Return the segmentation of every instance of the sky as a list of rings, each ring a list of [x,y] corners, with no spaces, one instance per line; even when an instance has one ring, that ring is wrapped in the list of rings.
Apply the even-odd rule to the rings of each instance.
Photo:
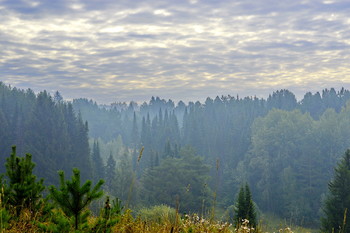
[[[231,95],[266,97],[274,91],[282,89],[290,89],[299,99],[308,91],[314,92],[333,87],[338,91],[341,87],[350,88],[350,1],[346,0],[173,0],[166,1],[154,0],[0,0],[0,82],[22,89],[30,88],[36,92],[46,90],[53,94],[57,89],[65,99],[88,98],[104,104],[131,100],[141,102],[150,100],[151,96],[157,96],[166,99],[190,101],[203,100],[208,97]]]

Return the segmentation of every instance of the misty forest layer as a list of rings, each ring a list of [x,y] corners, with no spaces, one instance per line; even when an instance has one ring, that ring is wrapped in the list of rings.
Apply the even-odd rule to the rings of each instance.
[[[149,103],[135,104],[116,103],[106,106],[99,105],[91,100],[77,99],[70,102],[64,101],[58,92],[52,97],[46,91],[36,94],[30,90],[20,90],[0,83],[0,164],[5,163],[5,157],[10,154],[11,145],[16,145],[18,154],[31,153],[36,164],[35,175],[44,178],[47,184],[58,184],[57,170],[62,170],[69,174],[74,166],[79,168],[83,179],[91,179],[96,182],[100,179],[105,179],[104,190],[111,195],[119,198],[130,206],[146,206],[165,204],[174,207],[179,204],[182,212],[197,212],[206,211],[212,205],[214,193],[216,205],[226,210],[235,203],[237,193],[243,183],[248,182],[254,200],[259,211],[272,213],[299,224],[317,226],[322,212],[321,208],[334,168],[346,149],[350,147],[350,104],[346,104],[350,97],[350,91],[344,90],[325,89],[320,93],[307,93],[299,103],[292,92],[283,90],[272,93],[267,99],[248,97],[243,98],[228,96],[209,98],[203,103],[198,102],[185,104],[182,100],[176,104],[172,101],[152,97]],[[6,171],[2,164],[0,173]]]

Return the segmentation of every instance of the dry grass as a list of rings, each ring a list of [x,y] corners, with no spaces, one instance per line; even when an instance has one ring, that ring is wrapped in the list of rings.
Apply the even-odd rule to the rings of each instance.
[[[249,228],[249,221],[245,220],[239,228],[235,229],[230,223],[218,221],[212,221],[202,218],[195,214],[178,217],[175,223],[173,218],[164,218],[160,221],[156,220],[144,220],[141,216],[135,217],[132,215],[130,210],[126,210],[120,217],[120,221],[112,227],[110,232],[123,233],[173,233],[251,233],[263,233],[259,229]],[[1,230],[1,232],[17,233],[22,232],[34,233],[35,232],[43,232],[36,223],[39,218],[31,215],[27,210],[24,210],[19,219],[11,221],[9,228],[5,230]],[[91,217],[88,221],[89,227],[80,232],[97,232],[92,230],[92,226],[97,222],[97,217]],[[278,232],[289,233],[293,232],[287,228],[286,229],[282,229]],[[73,226],[70,232],[74,232]],[[48,222],[41,224],[50,224]]]

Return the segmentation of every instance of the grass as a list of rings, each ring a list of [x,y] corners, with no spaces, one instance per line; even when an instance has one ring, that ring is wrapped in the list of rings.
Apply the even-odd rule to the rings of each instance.
[[[202,218],[194,213],[193,215],[177,216],[176,210],[165,206],[159,206],[145,209],[139,213],[142,215],[133,216],[131,210],[126,210],[118,219],[114,224],[108,227],[109,231],[96,231],[96,224],[102,217],[90,217],[88,220],[88,225],[79,232],[99,232],[138,233],[159,232],[176,233],[200,233],[204,232],[219,233],[264,233],[267,231],[260,229],[256,230],[249,228],[247,221],[243,222],[239,228],[235,229],[230,223]],[[16,233],[21,232],[43,232],[43,229],[38,226],[37,222],[39,219],[35,217],[31,218],[28,211],[24,210],[20,218],[10,222],[10,228],[0,230],[0,232],[12,232]],[[64,232],[74,232],[73,226],[67,225],[70,221],[69,220],[64,223],[68,226],[63,229],[72,229]],[[46,221],[40,223],[47,226],[54,223],[48,218]],[[270,231],[275,232],[291,233],[291,231],[283,228],[283,231]],[[62,232],[58,230],[47,231],[48,232]],[[309,232],[307,231],[292,231],[294,232]],[[60,229],[56,227],[50,229]]]
[[[314,233],[319,232],[319,229],[306,228],[301,226],[291,224],[288,220],[280,218],[272,214],[265,214],[267,213],[260,215],[260,221],[261,229],[265,232],[277,232],[281,229],[291,228],[292,229],[294,233]]]

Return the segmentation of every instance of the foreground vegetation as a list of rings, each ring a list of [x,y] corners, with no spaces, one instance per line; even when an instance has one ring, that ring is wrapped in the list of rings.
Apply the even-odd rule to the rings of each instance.
[[[45,188],[43,184],[43,179],[39,180],[32,172],[35,166],[31,159],[32,155],[28,154],[24,157],[17,157],[16,147],[12,147],[12,154],[6,161],[6,174],[0,177],[0,232],[262,232],[256,224],[255,213],[248,186],[242,187],[237,203],[237,210],[234,217],[234,226],[230,223],[215,220],[213,215],[206,219],[195,214],[179,214],[178,208],[174,209],[166,206],[158,206],[147,209],[140,209],[139,214],[133,215],[131,209],[125,209],[118,198],[112,201],[107,195],[104,205],[97,216],[91,216],[89,206],[93,201],[102,197],[103,193],[101,189],[104,181],[100,180],[94,187],[89,179],[85,183],[81,182],[79,169],[73,169],[71,180],[66,180],[63,171],[59,171],[60,183],[58,188],[53,185],[49,187],[49,195],[44,199],[41,194]],[[252,220],[243,219],[245,216]]]
[[[71,180],[66,180],[63,171],[59,171],[60,183],[58,188],[52,185],[48,188],[49,194],[44,200],[42,193],[45,188],[43,184],[43,179],[38,180],[32,172],[35,166],[31,160],[32,156],[28,154],[24,157],[17,157],[15,145],[10,156],[6,161],[6,173],[0,176],[0,232],[224,232],[243,232],[266,232],[267,227],[257,222],[255,206],[253,202],[248,184],[242,185],[235,204],[232,210],[234,215],[226,214],[226,221],[218,221],[215,217],[215,206],[213,206],[212,212],[206,213],[202,216],[195,214],[179,214],[179,208],[174,209],[164,205],[141,209],[134,214],[130,209],[125,209],[118,197],[111,201],[109,196],[106,196],[105,202],[96,216],[92,216],[89,207],[92,201],[99,199],[103,196],[102,186],[105,181],[101,180],[94,186],[90,180],[82,183],[79,170],[74,168]],[[343,189],[344,180],[350,180],[350,150],[347,150],[342,161],[335,170],[336,174],[335,179],[330,183],[331,195],[326,204],[327,215],[323,220],[329,225],[324,225],[323,232],[347,232],[346,215],[346,206],[344,219],[336,218],[335,208],[341,215],[344,203],[333,198],[340,196],[346,197],[348,189]],[[293,232],[289,227],[281,227],[278,232]],[[312,232],[304,229],[298,229],[298,232]],[[332,224],[332,221],[339,221]]]
[[[226,222],[216,221],[211,221],[201,218],[196,215],[190,216],[180,216],[176,222],[172,222],[172,220],[166,217],[160,218],[161,220],[157,220],[153,219],[149,220],[143,220],[142,216],[134,217],[129,210],[117,217],[106,220],[102,215],[98,217],[92,217],[88,218],[86,223],[77,230],[75,230],[69,220],[64,218],[60,213],[56,212],[57,216],[53,217],[45,222],[38,223],[36,219],[28,218],[29,213],[25,212],[17,221],[11,221],[6,230],[3,227],[1,232],[72,232],[121,232],[129,233],[133,232],[138,233],[155,232],[153,233],[170,232],[191,232],[195,233],[210,232],[233,233],[266,232],[259,229],[250,228],[247,221],[244,221],[239,227],[235,228],[230,224]],[[278,232],[290,233],[294,232],[288,227],[278,229]],[[56,218],[61,218],[55,226],[52,225]],[[300,232],[310,232],[308,231],[297,231]],[[37,218],[41,218],[38,215]]]

